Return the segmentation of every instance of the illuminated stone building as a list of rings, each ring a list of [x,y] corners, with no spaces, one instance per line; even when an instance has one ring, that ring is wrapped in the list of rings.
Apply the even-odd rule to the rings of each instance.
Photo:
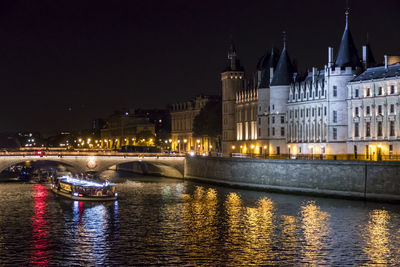
[[[123,112],[118,112],[110,116],[106,121],[106,125],[101,131],[101,147],[111,149],[120,149],[124,146],[134,146],[138,145],[143,146],[155,146],[155,124],[150,121],[148,117],[142,114],[137,114],[134,112],[125,111]]]
[[[362,46],[362,59],[360,59],[350,31],[347,11],[345,28],[336,58],[335,59],[332,46],[328,48],[328,63],[321,69],[315,68],[304,74],[299,74],[294,63],[290,59],[286,42],[285,42],[278,61],[275,56],[280,53],[274,49],[263,57],[258,64],[252,89],[248,89],[244,70],[239,61],[235,48],[232,44],[228,54],[228,68],[221,74],[223,107],[223,154],[238,156],[242,153],[296,158],[307,157],[346,159],[357,155],[400,154],[400,148],[394,141],[400,139],[398,109],[399,82],[398,65],[390,65],[398,62],[398,57],[390,57],[384,67],[377,67],[369,45]],[[364,97],[366,88],[370,88],[370,95]],[[368,116],[366,115],[367,105],[369,110]],[[368,131],[369,137],[364,136]]]
[[[391,62],[385,56],[385,65],[383,66],[369,68],[361,74],[348,83],[347,108],[348,132],[347,151],[356,157],[362,159],[372,160],[391,159],[396,155],[400,155],[400,121],[399,114],[400,110],[399,106],[400,80],[400,58]],[[392,63],[397,62],[397,64]]]
[[[194,152],[201,153],[210,151],[212,148],[212,144],[210,143],[208,138],[195,138],[193,130],[193,124],[195,117],[199,114],[203,107],[207,104],[211,97],[209,96],[204,96],[200,95],[191,100],[177,103],[170,105],[171,123],[171,150],[178,152],[187,152],[185,153]]]

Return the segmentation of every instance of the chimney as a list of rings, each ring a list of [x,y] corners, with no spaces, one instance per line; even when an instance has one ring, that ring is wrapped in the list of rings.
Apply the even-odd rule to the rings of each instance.
[[[389,68],[388,67],[388,56],[386,55],[384,55],[384,59],[385,69]]]
[[[272,81],[274,72],[274,68],[272,67],[270,67],[270,84]]]
[[[333,63],[333,47],[328,47],[328,68],[332,67]]]
[[[315,84],[315,80],[317,75],[317,69],[318,68],[314,67],[312,69],[312,84],[314,85]]]
[[[368,64],[367,51],[367,47],[368,46],[364,45],[362,47],[362,61],[365,69],[366,68],[369,66],[367,66]]]

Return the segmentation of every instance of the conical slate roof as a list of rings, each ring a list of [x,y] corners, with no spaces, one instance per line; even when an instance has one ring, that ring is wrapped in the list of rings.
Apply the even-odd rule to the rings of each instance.
[[[346,23],[345,28],[340,45],[335,64],[335,66],[340,67],[353,67],[353,68],[361,66],[361,62],[356,49],[350,30],[348,26],[348,12],[346,12]]]
[[[270,86],[288,85],[291,84],[293,76],[293,67],[289,56],[287,52],[286,45],[287,44],[285,44],[281,54],[275,70],[274,71],[272,80]]]
[[[279,59],[279,56],[280,50],[274,47],[270,50],[267,50],[267,51],[259,60],[257,64],[257,70],[261,70],[266,69],[272,67],[270,66],[275,67]]]
[[[261,71],[261,78],[259,86],[259,88],[268,88],[270,84],[270,69],[271,67],[275,69],[276,66],[279,59],[279,50],[275,48],[273,48],[263,56],[259,61],[257,65],[257,70]]]
[[[371,67],[376,66],[376,61],[373,55],[372,50],[369,43],[367,43],[366,46],[367,52],[366,50],[367,54],[367,67]]]

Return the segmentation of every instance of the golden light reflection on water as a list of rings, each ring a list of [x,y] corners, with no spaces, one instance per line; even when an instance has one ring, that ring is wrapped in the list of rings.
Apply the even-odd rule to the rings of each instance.
[[[235,265],[239,264],[244,265],[251,265],[269,264],[271,260],[275,258],[275,254],[272,249],[274,225],[273,221],[274,215],[274,204],[269,198],[264,198],[258,201],[256,207],[242,207],[242,202],[239,196],[235,193],[229,193],[225,202],[226,212],[228,216],[227,220],[228,230],[227,239],[225,243],[226,248],[229,252],[228,257],[228,265]]]
[[[303,261],[308,263],[311,265],[321,265],[326,264],[324,260],[324,256],[326,255],[327,247],[326,240],[329,230],[329,214],[321,210],[319,206],[316,205],[314,201],[306,202],[306,205],[302,206],[300,211],[302,223],[301,228],[302,228],[305,241],[305,245],[302,247]]]
[[[281,217],[282,221],[282,231],[281,235],[282,245],[282,250],[279,255],[280,255],[279,259],[286,262],[287,263],[293,264],[297,259],[296,255],[296,251],[298,247],[298,237],[297,239],[298,233],[298,228],[296,225],[297,221],[295,217],[286,215],[282,215]]]
[[[366,245],[363,249],[371,262],[367,264],[374,265],[378,264],[385,265],[391,265],[393,262],[393,258],[389,246],[389,239],[388,224],[390,217],[389,213],[385,210],[373,210],[369,215],[369,220],[366,226],[363,237],[364,237]]]
[[[218,245],[217,238],[218,240],[217,221],[217,192],[213,189],[208,189],[206,192],[203,187],[198,186],[193,194],[193,197],[185,195],[182,196],[185,201],[182,212],[185,233],[184,244],[185,249],[191,256],[190,258],[194,260],[193,264],[197,265],[202,263],[195,260],[202,257],[209,258],[214,257],[216,252],[218,249]]]

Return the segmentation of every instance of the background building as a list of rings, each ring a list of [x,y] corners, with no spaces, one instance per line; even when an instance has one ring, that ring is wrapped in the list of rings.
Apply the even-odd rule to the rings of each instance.
[[[155,146],[155,127],[154,123],[150,121],[149,117],[142,114],[136,114],[133,110],[132,112],[126,111],[117,111],[107,119],[105,127],[101,131],[101,145],[103,148],[114,149],[120,149],[125,146],[134,146],[138,145],[143,146]]]
[[[218,101],[219,97],[213,96],[204,96],[200,95],[191,100],[177,103],[170,105],[171,121],[171,140],[170,138],[172,152],[173,151],[190,153],[188,152],[194,152],[200,154],[207,153],[211,151],[215,151],[216,147],[215,143],[206,135],[196,136],[194,129],[194,122],[196,118],[207,104],[213,101]]]

